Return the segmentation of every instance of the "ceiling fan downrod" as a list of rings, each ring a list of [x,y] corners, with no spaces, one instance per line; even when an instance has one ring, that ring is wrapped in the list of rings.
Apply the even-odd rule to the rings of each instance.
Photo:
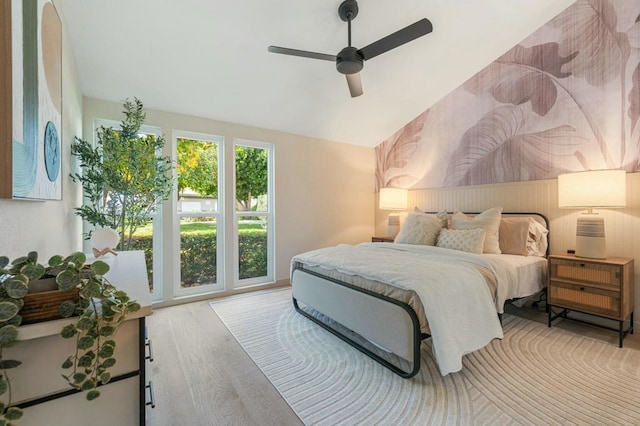
[[[351,29],[351,22],[358,15],[358,9],[357,0],[345,0],[340,4],[338,11],[340,18],[348,24],[348,46],[342,49],[338,54],[336,58],[336,68],[340,73],[348,75],[351,74],[355,74],[362,70],[364,60],[356,48],[352,46]]]

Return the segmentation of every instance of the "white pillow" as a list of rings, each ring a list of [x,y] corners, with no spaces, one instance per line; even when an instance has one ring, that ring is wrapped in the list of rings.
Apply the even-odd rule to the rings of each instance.
[[[472,229],[479,228],[484,229],[485,233],[483,253],[501,254],[499,243],[499,229],[501,217],[502,207],[494,207],[483,212],[473,217],[469,217],[457,210],[451,218],[451,229]]]
[[[421,213],[410,213],[405,220],[400,231],[395,239],[395,243],[400,243],[426,245],[434,246],[441,227],[440,221],[437,217]]]
[[[529,234],[527,242],[527,247],[528,255],[533,256],[538,256],[545,257],[548,245],[547,236],[549,231],[545,226],[535,220],[532,220],[529,229]]]
[[[468,229],[462,229],[458,230],[454,229],[449,229],[443,228],[440,233],[437,240],[437,246],[439,247],[462,251],[479,254],[483,253],[483,246],[485,238],[485,232],[482,228]]]

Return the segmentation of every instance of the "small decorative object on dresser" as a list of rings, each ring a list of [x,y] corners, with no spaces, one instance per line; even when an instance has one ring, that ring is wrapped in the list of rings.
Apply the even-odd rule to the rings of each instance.
[[[623,339],[628,334],[633,334],[634,308],[634,260],[630,258],[609,257],[605,259],[589,259],[579,258],[573,255],[550,255],[549,260],[549,280],[547,296],[548,310],[548,326],[551,327],[552,321],[558,318],[566,318],[582,322],[590,322],[566,316],[570,310],[618,321],[618,328],[610,328],[619,332],[619,347],[623,347]],[[562,312],[556,313],[553,308],[562,308]],[[625,330],[624,325],[629,318],[629,326]]]
[[[114,229],[106,227],[94,230],[92,233],[90,240],[93,253],[96,258],[109,254],[117,255],[116,248],[120,240],[120,236]]]

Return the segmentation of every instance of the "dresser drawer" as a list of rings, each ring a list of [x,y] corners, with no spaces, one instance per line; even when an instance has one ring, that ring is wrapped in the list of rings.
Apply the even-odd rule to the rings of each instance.
[[[621,267],[617,265],[593,263],[573,260],[551,259],[550,264],[551,270],[550,272],[552,280],[565,280],[573,282],[590,284],[603,289],[619,290],[622,277],[621,271]]]
[[[563,282],[558,282],[551,280],[548,290],[549,305],[559,306],[615,319],[620,318],[621,314],[620,292],[605,290],[598,288]]]

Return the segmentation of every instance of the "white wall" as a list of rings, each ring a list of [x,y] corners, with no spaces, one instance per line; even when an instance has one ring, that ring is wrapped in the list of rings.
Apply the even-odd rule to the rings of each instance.
[[[459,210],[479,212],[494,206],[502,206],[507,211],[540,212],[547,216],[550,222],[550,253],[565,253],[569,249],[575,249],[576,220],[581,211],[560,209],[557,206],[557,179],[450,188],[426,189],[409,191],[409,208],[417,207],[424,211]],[[635,307],[640,307],[640,173],[628,173],[627,178],[627,207],[623,209],[595,210],[604,217],[607,246],[607,255],[612,256],[634,258]],[[376,232],[380,235],[386,234],[386,219],[389,212],[376,210]]]
[[[241,125],[146,109],[147,115],[146,125],[161,127],[167,141],[165,155],[171,155],[170,148],[173,129],[223,136],[227,150],[231,148],[234,138],[271,143],[275,145],[276,281],[287,281],[289,276],[289,264],[292,256],[300,252],[341,243],[356,243],[370,240],[374,229],[374,177],[375,157],[373,148],[338,143]],[[122,121],[122,104],[86,98],[84,102],[84,139],[93,139],[94,119],[98,118]],[[174,276],[174,261],[173,248],[166,246],[164,251],[165,277]],[[231,180],[233,171],[231,156],[226,155],[226,177]],[[227,256],[231,256],[232,240],[229,232],[226,238]],[[226,225],[231,229],[232,217],[228,213]],[[165,209],[162,216],[170,217],[171,212]],[[226,277],[227,282],[233,277]]]
[[[46,262],[50,256],[56,254],[67,255],[82,248],[82,235],[81,222],[74,212],[74,208],[81,204],[81,195],[79,186],[68,177],[73,167],[70,152],[70,145],[74,137],[82,135],[82,96],[79,85],[79,80],[66,29],[63,21],[63,56],[62,61],[63,117],[61,141],[62,145],[62,201],[36,201],[0,200],[0,255],[5,255],[12,259],[33,250],[38,251],[41,261]]]

